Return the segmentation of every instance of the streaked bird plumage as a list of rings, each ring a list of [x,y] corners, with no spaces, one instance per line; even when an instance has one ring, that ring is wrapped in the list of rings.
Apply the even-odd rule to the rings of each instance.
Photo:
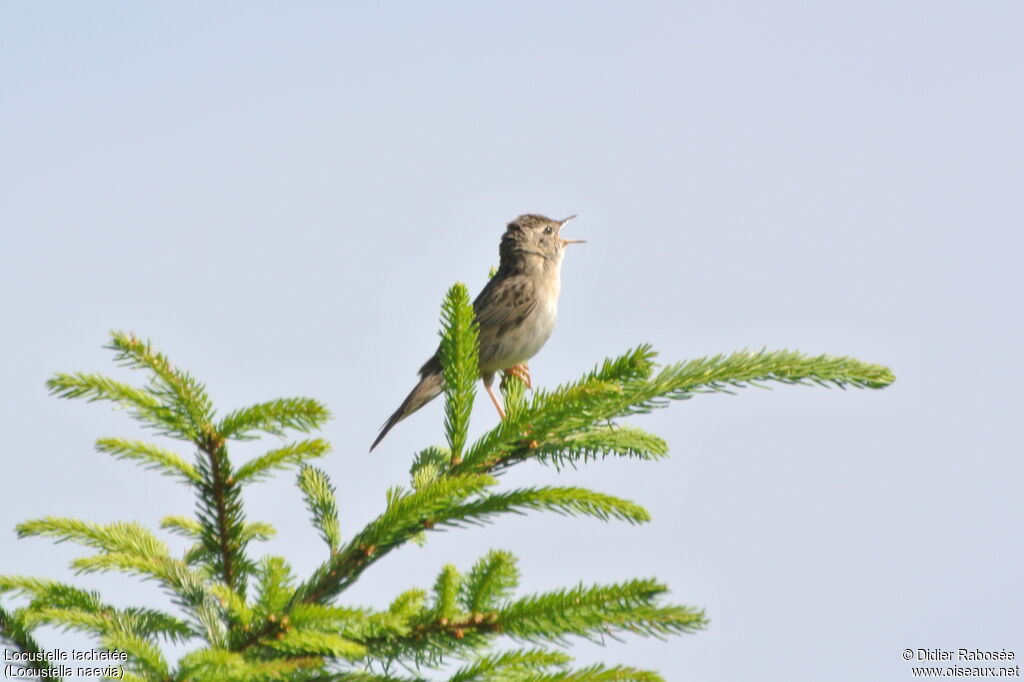
[[[575,216],[559,221],[532,214],[518,216],[507,226],[499,248],[499,268],[475,300],[473,305],[479,327],[479,365],[481,377],[487,390],[500,414],[502,409],[492,389],[493,380],[496,372],[521,366],[538,352],[552,333],[557,315],[557,304],[560,291],[560,271],[566,245],[580,242],[560,237],[560,229]],[[388,418],[370,449],[372,451],[396,424],[438,396],[445,388],[440,358],[436,352],[419,370],[420,380],[393,414]]]

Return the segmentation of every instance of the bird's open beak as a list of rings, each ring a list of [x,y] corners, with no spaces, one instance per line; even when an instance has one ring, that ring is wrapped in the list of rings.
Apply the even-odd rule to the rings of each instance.
[[[585,243],[585,240],[570,240],[561,238],[561,242],[563,246],[570,244]],[[566,224],[577,217],[576,215],[573,215],[559,222],[559,231]]]

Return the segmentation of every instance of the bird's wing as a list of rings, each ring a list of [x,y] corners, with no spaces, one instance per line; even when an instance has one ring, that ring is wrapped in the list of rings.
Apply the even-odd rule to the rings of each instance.
[[[521,275],[515,275],[508,277],[496,276],[489,281],[473,303],[482,344],[484,339],[502,335],[507,331],[518,326],[537,308],[539,300],[538,290],[531,278]]]
[[[479,328],[480,347],[484,349],[490,346],[494,340],[520,324],[537,308],[539,297],[536,287],[530,277],[516,275],[509,277],[492,277],[474,301],[473,305]],[[419,369],[420,377],[442,373],[442,368],[438,351]]]

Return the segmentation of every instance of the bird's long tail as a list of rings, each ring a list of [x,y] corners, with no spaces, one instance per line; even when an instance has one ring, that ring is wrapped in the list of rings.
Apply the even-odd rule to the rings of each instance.
[[[380,432],[370,449],[371,452],[397,423],[416,411],[442,393],[444,381],[442,372],[438,371],[425,374],[404,400],[399,407],[387,420],[381,428]]]

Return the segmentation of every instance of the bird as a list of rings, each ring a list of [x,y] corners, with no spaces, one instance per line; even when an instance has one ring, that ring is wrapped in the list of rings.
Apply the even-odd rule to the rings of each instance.
[[[557,221],[538,214],[523,214],[507,225],[499,245],[499,267],[474,301],[473,306],[478,328],[480,377],[500,417],[505,419],[505,412],[493,389],[494,376],[499,371],[507,371],[521,379],[528,388],[532,388],[532,380],[526,363],[539,351],[551,335],[555,324],[560,286],[560,272],[566,246],[585,241],[562,238],[559,231],[576,215]],[[438,350],[419,370],[420,379],[398,408],[384,423],[370,449],[371,453],[394,426],[438,396],[444,389],[444,378]]]

